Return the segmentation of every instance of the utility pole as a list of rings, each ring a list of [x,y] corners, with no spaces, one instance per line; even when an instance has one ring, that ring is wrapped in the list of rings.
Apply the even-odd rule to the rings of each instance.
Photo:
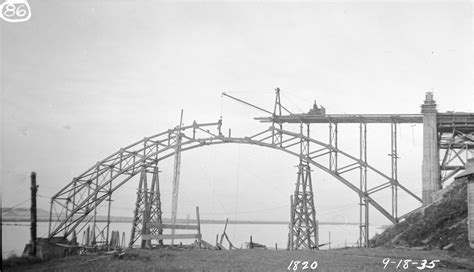
[[[183,116],[183,110],[181,110],[181,114],[180,121],[178,128],[177,128],[175,144],[176,144],[175,154],[174,167],[173,185],[172,198],[172,210],[171,217],[173,226],[171,230],[171,235],[174,236],[175,232],[174,226],[176,225],[177,213],[178,200],[179,184],[180,171],[181,161],[181,131]],[[174,238],[171,239],[171,244],[174,245]]]
[[[328,245],[330,251],[331,249],[331,233],[329,230],[329,240]]]
[[[38,187],[36,184],[36,173],[32,171],[31,176],[31,206],[30,210],[31,220],[30,230],[31,236],[31,244],[30,253],[31,257],[36,255],[36,251],[37,229],[37,214],[36,199]]]

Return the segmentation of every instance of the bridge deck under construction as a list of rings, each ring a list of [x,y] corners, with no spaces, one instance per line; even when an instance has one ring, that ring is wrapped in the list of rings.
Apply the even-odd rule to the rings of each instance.
[[[368,123],[423,123],[423,114],[329,114],[325,115],[303,114],[293,114],[291,115],[280,116],[275,118],[275,122],[290,123]],[[449,131],[453,129],[453,127],[466,133],[474,132],[474,113],[450,112],[437,114],[438,130],[441,132]],[[261,122],[272,122],[272,117],[257,117],[255,119]]]

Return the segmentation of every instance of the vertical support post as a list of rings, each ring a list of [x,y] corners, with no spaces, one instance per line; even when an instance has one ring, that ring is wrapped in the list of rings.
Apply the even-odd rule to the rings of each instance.
[[[69,202],[70,202],[68,198],[66,200],[65,210],[64,208],[65,212],[65,218],[67,218],[69,209]],[[66,222],[64,229],[64,237],[68,236],[67,235],[67,234],[69,227],[67,223]]]
[[[94,200],[92,201],[94,201],[93,205],[94,205],[93,226],[93,227],[91,231],[92,239],[91,243],[94,245],[96,244],[96,235],[95,235],[97,219],[97,198],[99,186],[98,187],[99,177],[99,169],[100,165],[98,164],[96,169],[97,173],[95,181]]]
[[[144,209],[141,211],[143,212],[142,219],[142,226],[141,233],[142,237],[141,242],[141,248],[144,248],[149,244],[150,240],[145,240],[144,241],[143,236],[148,234],[148,229],[149,229],[148,225],[149,219],[149,202],[148,198],[149,192],[148,194],[147,177],[147,170],[145,166],[142,166],[142,170],[141,177],[143,180],[143,193]]]
[[[289,242],[289,250],[292,251],[293,251],[294,247],[294,239],[293,241],[294,233],[294,213],[295,209],[294,204],[293,195],[290,195],[290,213],[289,238],[288,236]]]
[[[337,171],[338,152],[333,150],[332,147],[336,150],[338,149],[338,125],[339,124],[330,122],[329,125],[329,145],[331,149],[329,153],[329,170],[333,171]]]
[[[319,249],[319,242],[320,244],[319,235],[320,235],[319,228],[319,221],[315,221],[315,244],[317,245],[317,249]]]
[[[331,249],[331,233],[329,230],[328,244],[328,247],[330,251]]]
[[[200,219],[199,208],[197,205],[196,210],[197,227],[198,234],[198,238],[197,239],[198,243],[198,247],[201,248],[201,236]]]
[[[226,230],[228,223],[228,218],[226,218],[226,221],[223,233],[221,236],[220,241],[219,243],[222,248],[223,248],[223,240],[226,236]]]
[[[391,180],[392,186],[391,184],[392,196],[392,215],[394,218],[398,218],[398,182],[398,171],[397,162],[398,158],[397,143],[397,123],[393,122],[392,120],[391,127],[391,155],[390,153],[391,159]]]
[[[181,157],[181,131],[183,115],[183,110],[181,110],[181,114],[180,121],[177,131],[175,144],[176,144],[175,154],[174,167],[173,185],[172,198],[172,213],[171,211],[172,226],[176,225],[177,211],[178,204],[179,182],[180,173]],[[173,226],[170,234],[175,235],[175,229]],[[171,243],[173,246],[174,242],[174,238],[172,238]]]
[[[307,161],[307,172],[306,179],[307,179],[306,183],[309,188],[306,199],[308,200],[307,206],[309,210],[309,214],[308,218],[309,220],[308,224],[309,228],[307,229],[308,241],[312,241],[309,247],[312,249],[319,249],[319,242],[318,238],[319,236],[316,218],[316,212],[314,204],[314,195],[313,191],[312,182],[311,170]],[[310,147],[310,142],[308,139],[306,142],[306,156],[309,157]],[[308,122],[307,126],[307,130],[306,134],[307,138],[310,138],[310,125]]]
[[[85,241],[86,246],[90,246],[91,245],[90,238],[90,225],[87,226],[86,235],[86,243]]]
[[[150,222],[154,222],[160,225],[162,224],[162,218],[161,199],[159,181],[159,169],[157,165],[154,168],[150,193],[150,200],[149,200],[151,205],[150,210]],[[152,233],[153,234],[163,235],[163,228],[158,226],[158,229],[154,229]],[[159,246],[163,245],[163,240],[159,238],[158,242]]]
[[[71,213],[74,211],[75,207],[75,202],[77,189],[77,178],[73,178],[73,188],[72,199],[71,201],[71,196],[70,194],[66,201],[66,207],[65,218],[69,217],[68,216],[69,210],[69,205],[71,202],[71,210],[70,208]],[[68,232],[69,225],[67,224],[66,223],[64,230],[64,235],[66,236]],[[71,216],[69,220],[69,224],[73,224],[74,217]]]
[[[65,212],[65,218],[69,217],[68,216],[69,210],[70,197],[67,197],[66,199]],[[64,229],[64,236],[65,238],[68,232],[68,225],[66,222]]]
[[[134,215],[133,220],[131,234],[129,242],[129,247],[132,248],[139,235],[138,232],[139,231],[138,226],[139,226],[142,215],[142,206],[145,204],[143,203],[144,197],[144,192],[143,187],[144,189],[142,174],[141,174],[137,191],[137,197],[135,205]]]
[[[282,112],[282,108],[280,96],[280,89],[276,87],[275,92],[275,100],[273,113],[272,120],[272,127],[274,127],[277,122],[279,126],[280,131],[281,130],[283,129],[282,123],[279,119],[276,123],[275,120],[280,117],[281,117]],[[279,131],[277,135],[275,135],[275,130],[272,130],[272,144],[278,144],[281,148],[282,137],[282,133],[280,132]]]
[[[423,151],[422,174],[422,197],[424,206],[432,202],[432,193],[441,190],[440,177],[439,153],[437,123],[437,110],[435,100],[433,100],[433,92],[427,92],[425,96],[425,100],[423,105],[421,105],[421,111],[423,115]]]
[[[32,171],[31,176],[31,209],[30,207],[31,223],[30,229],[31,235],[31,242],[30,255],[35,257],[36,253],[37,231],[37,210],[36,199],[38,187],[36,183],[36,173]]]
[[[52,220],[52,211],[54,200],[54,198],[51,198],[50,205],[49,219],[48,230],[48,238],[51,234],[51,230]]]
[[[289,244],[290,250],[296,250],[301,248],[312,249],[318,249],[317,237],[316,218],[314,204],[314,199],[312,186],[311,171],[309,164],[306,160],[309,155],[309,140],[304,139],[305,134],[309,139],[310,133],[310,128],[308,123],[305,132],[303,122],[300,125],[300,149],[297,179],[291,207],[292,211],[291,216],[291,229],[289,235]]]
[[[73,178],[73,186],[74,186],[72,198],[72,203],[71,212],[73,212],[76,207],[76,202],[77,186],[77,178]],[[70,224],[72,224],[74,219],[72,216],[70,219]]]
[[[112,198],[111,200],[112,190],[112,181],[110,181],[109,186],[109,190],[108,192],[109,196],[107,201],[108,201],[107,219],[107,225],[106,229],[107,229],[106,237],[106,241],[108,250],[110,250],[109,234],[110,230],[110,216],[111,206]],[[113,173],[111,170],[111,179],[113,174]]]
[[[363,195],[359,195],[360,201],[359,203],[360,207],[360,214],[359,239],[360,243],[359,246],[368,247],[369,233],[369,207],[367,197],[367,128],[366,123],[361,120],[359,127],[360,129],[360,148],[359,159],[361,163],[360,170],[360,188],[359,188]]]

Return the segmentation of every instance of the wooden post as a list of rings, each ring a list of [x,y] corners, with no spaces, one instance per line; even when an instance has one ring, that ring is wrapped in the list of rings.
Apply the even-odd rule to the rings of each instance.
[[[149,216],[150,216],[148,212],[149,210],[149,203],[148,192],[149,194],[147,183],[147,171],[145,167],[146,166],[142,166],[142,170],[141,177],[139,178],[143,179],[143,189],[142,193],[143,193],[144,204],[144,208],[142,218],[141,242],[141,247],[142,249],[146,247],[152,248],[151,247],[150,240],[145,240],[144,241],[143,236],[149,234],[149,225],[148,227],[149,220]]]
[[[197,227],[198,235],[198,240],[197,238],[198,243],[198,247],[201,248],[201,238],[200,221],[199,208],[197,205],[196,210]]]
[[[228,222],[228,218],[227,217],[223,233],[221,236],[220,243],[219,242],[220,246],[222,246],[223,240],[226,235],[226,230]]]
[[[108,204],[107,221],[107,226],[106,241],[108,250],[110,251],[111,248],[109,239],[110,225],[110,214],[111,206],[112,198],[111,200],[112,190],[112,180],[110,183],[109,190],[108,192],[109,196],[107,202],[108,200]],[[111,172],[111,179],[112,177],[112,170]]]
[[[147,229],[148,219],[146,209],[142,214],[142,224],[141,237],[141,241],[140,248],[144,249],[147,245],[149,240],[147,240],[143,239],[146,234],[147,236]]]
[[[226,229],[228,224],[228,220],[229,221],[227,217],[226,220],[224,231],[223,233],[226,233]]]
[[[331,232],[329,232],[329,243],[328,244],[330,250],[331,248]]]
[[[293,227],[294,229],[293,222],[293,215],[294,209],[293,205],[294,205],[293,197],[291,194],[290,199],[290,222],[289,239],[289,250],[292,251],[293,249]]]
[[[86,232],[86,246],[90,246],[91,245],[90,240],[90,226],[88,226]]]
[[[278,247],[276,242],[275,245],[275,250],[278,250]]]
[[[31,176],[31,206],[30,210],[31,220],[30,230],[31,234],[31,242],[30,255],[35,257],[36,253],[37,233],[37,220],[36,199],[38,187],[36,184],[36,173],[32,171]]]
[[[74,230],[73,233],[72,238],[70,242],[71,244],[76,245],[77,245],[77,237],[76,230]]]

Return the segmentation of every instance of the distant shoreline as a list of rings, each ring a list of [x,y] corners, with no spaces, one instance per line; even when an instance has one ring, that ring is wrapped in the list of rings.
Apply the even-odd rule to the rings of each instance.
[[[286,221],[265,221],[243,220],[229,220],[228,224],[245,224],[268,225],[287,225],[290,223]],[[30,222],[30,218],[2,218],[2,223],[26,222]],[[345,223],[343,222],[319,222],[319,225],[351,225],[358,226],[360,223],[350,222]],[[226,220],[219,220],[201,219],[200,222],[202,224],[225,224]],[[111,223],[132,223],[132,218],[125,217],[127,218],[111,218]],[[193,219],[177,219],[176,223],[187,224],[195,224],[198,222]],[[49,218],[38,218],[36,222],[49,222]],[[102,223],[107,222],[106,218],[99,218],[95,221]],[[162,223],[171,223],[171,219],[164,218]],[[53,222],[59,222],[57,219]]]
[[[30,222],[30,213],[29,208],[9,208],[5,207],[1,209],[2,211],[2,217],[0,218],[2,222],[7,222],[12,223],[19,222],[23,223],[26,222]],[[288,225],[290,221],[284,220],[277,220],[273,221],[267,220],[233,220],[229,219],[228,224],[264,225]],[[110,223],[133,223],[133,217],[125,216],[110,216]],[[50,215],[49,211],[39,208],[37,210],[37,222],[49,222]],[[342,225],[359,226],[359,222],[317,222],[321,225]],[[226,223],[226,219],[221,219],[217,220],[213,219],[201,219],[200,224],[217,224],[222,225]],[[198,222],[194,219],[186,218],[184,219],[177,219],[175,223],[182,224],[195,224]],[[107,222],[107,216],[101,215],[97,215],[96,222],[102,223]],[[171,218],[163,218],[163,223],[171,224]],[[59,222],[56,215],[52,213],[53,222]],[[86,218],[92,219],[90,215]]]

